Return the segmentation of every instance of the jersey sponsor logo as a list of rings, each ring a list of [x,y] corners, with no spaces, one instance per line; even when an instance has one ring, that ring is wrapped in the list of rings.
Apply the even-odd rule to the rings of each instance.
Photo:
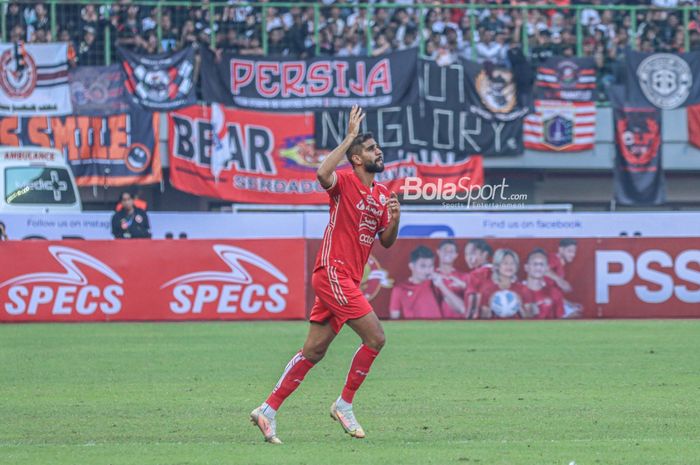
[[[286,297],[289,293],[288,278],[275,266],[261,257],[247,250],[233,246],[217,244],[212,248],[229,270],[223,271],[202,271],[186,274],[173,279],[162,285],[161,289],[170,289],[171,299],[168,304],[170,311],[176,314],[197,314],[204,313],[229,314],[241,312],[247,314],[255,314],[260,312],[279,313],[285,310],[287,305]]]
[[[639,301],[651,304],[660,304],[676,298],[679,302],[696,304],[700,302],[700,270],[700,250],[694,249],[684,250],[674,257],[664,250],[653,249],[642,252],[637,257],[624,250],[597,250],[595,254],[595,262],[596,304],[607,304],[611,302],[610,294],[616,288],[630,287]]]
[[[363,200],[361,198],[355,206],[358,210],[363,211],[366,209],[366,206]]]
[[[359,236],[359,240],[360,244],[365,245],[371,246],[373,244],[374,240],[374,235],[370,235],[362,233]]]
[[[49,246],[48,251],[63,269],[63,272],[37,272],[14,277],[0,284],[0,290],[7,288],[5,303],[3,309],[6,313],[13,316],[42,314],[49,312],[53,315],[70,315],[76,313],[80,315],[91,315],[98,311],[106,315],[115,315],[122,309],[122,302],[120,298],[124,295],[123,280],[116,272],[103,262],[84,252],[76,249],[62,246]],[[90,270],[94,272],[89,274],[92,279],[85,273]]]
[[[665,53],[658,53],[650,56],[641,61],[637,69],[637,75],[641,89],[646,98],[654,105],[662,109],[674,109],[683,104],[688,97],[693,84],[693,78],[690,66],[684,59],[673,54]]]
[[[378,226],[378,220],[368,215],[364,214],[360,219],[359,228],[360,231],[366,229],[373,233],[377,230]]]

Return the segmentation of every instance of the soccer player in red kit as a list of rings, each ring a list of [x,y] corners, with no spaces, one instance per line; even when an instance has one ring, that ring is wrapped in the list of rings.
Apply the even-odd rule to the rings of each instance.
[[[310,327],[304,346],[288,363],[279,381],[265,402],[250,413],[251,421],[258,426],[267,442],[281,444],[276,431],[276,413],[286,398],[294,392],[310,369],[323,358],[330,344],[346,322],[360,337],[362,342],[354,356],[341,395],[331,404],[330,416],[340,423],[345,432],[356,438],[366,437],[364,431],[354,416],[352,403],[355,394],[367,375],[374,360],[385,343],[385,336],[380,321],[360,289],[362,274],[376,236],[385,248],[391,247],[397,238],[400,215],[400,208],[397,196],[382,185],[374,182],[375,174],[384,171],[383,153],[370,133],[357,134],[365,113],[355,105],[350,113],[346,138],[324,160],[317,171],[317,178],[329,195],[330,217],[314,267],[312,283],[316,296],[310,317]],[[336,168],[343,158],[347,157],[352,167],[351,171],[337,173]]]
[[[467,280],[467,287],[464,293],[464,303],[467,314],[467,318],[471,319],[480,317],[481,293],[481,286],[486,282],[490,280],[492,275],[492,266],[489,262],[494,249],[483,239],[472,239],[466,244],[464,252],[465,260],[470,271]]]
[[[440,303],[443,318],[462,319],[466,318],[466,312],[464,300],[464,294],[467,286],[468,278],[468,273],[460,271],[455,268],[454,264],[459,255],[456,243],[450,239],[442,240],[437,249],[438,265],[433,275],[433,283],[441,298]]]
[[[549,270],[545,276],[555,282],[561,291],[565,294],[572,292],[573,289],[569,281],[565,279],[565,266],[573,262],[577,252],[577,240],[565,238],[560,241],[557,252],[550,253],[548,257]],[[581,304],[564,299],[564,318],[579,317],[582,313],[582,308]]]
[[[527,289],[526,295],[523,300],[530,302],[532,317],[537,319],[556,318],[561,318],[564,313],[564,302],[563,295],[561,291],[552,280],[545,277],[548,270],[547,254],[542,248],[535,248],[528,255],[524,268],[527,275],[527,279],[523,283]]]
[[[441,319],[442,315],[432,280],[434,273],[434,253],[427,246],[419,246],[410,254],[409,268],[412,274],[407,281],[397,284],[392,290],[390,301],[390,318],[395,319]]]
[[[486,318],[499,317],[494,310],[491,300],[494,295],[501,291],[508,290],[513,292],[519,300],[520,304],[517,316],[522,317],[529,317],[529,307],[525,307],[528,302],[523,299],[527,295],[525,286],[517,281],[517,276],[519,264],[519,257],[515,252],[509,249],[499,249],[494,253],[493,262],[492,278],[483,283],[480,290],[482,299],[481,304],[481,318]]]

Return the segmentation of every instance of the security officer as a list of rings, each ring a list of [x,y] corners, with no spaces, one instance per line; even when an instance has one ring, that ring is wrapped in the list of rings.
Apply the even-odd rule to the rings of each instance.
[[[120,194],[120,201],[122,208],[113,215],[112,220],[112,233],[115,238],[123,238],[127,239],[136,238],[151,238],[150,224],[145,210],[138,208],[134,206],[134,198],[130,192],[126,191]]]

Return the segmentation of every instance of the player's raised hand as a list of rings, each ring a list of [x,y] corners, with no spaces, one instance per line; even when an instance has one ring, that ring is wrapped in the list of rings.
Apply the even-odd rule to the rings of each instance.
[[[392,192],[390,198],[387,203],[387,208],[391,219],[398,219],[400,216],[400,205],[397,194],[394,192]]]
[[[361,108],[357,105],[354,105],[351,110],[348,122],[348,129],[347,131],[349,136],[354,139],[358,135],[359,131],[360,125],[365,116],[365,114]]]

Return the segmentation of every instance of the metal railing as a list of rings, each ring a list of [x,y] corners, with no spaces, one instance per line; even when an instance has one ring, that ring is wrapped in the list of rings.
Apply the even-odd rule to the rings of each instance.
[[[261,29],[261,47],[264,54],[268,54],[270,43],[270,33],[267,26],[267,14],[270,8],[300,8],[313,10],[313,49],[316,55],[321,53],[320,27],[322,12],[328,7],[318,2],[302,2],[230,3],[218,0],[207,3],[176,0],[161,1],[149,0],[138,0],[129,4],[155,9],[155,31],[158,42],[158,50],[162,49],[164,33],[163,28],[163,11],[187,9],[206,11],[209,32],[208,45],[215,49],[217,45],[217,33],[224,25],[217,19],[226,8],[252,8],[253,12],[258,12]],[[364,9],[368,18],[381,9],[394,10],[401,8],[416,11],[420,51],[424,54],[426,50],[426,38],[423,33],[428,12],[433,9],[463,10],[469,18],[469,37],[474,38],[477,31],[477,18],[481,11],[494,9],[518,12],[522,20],[520,39],[524,53],[528,56],[531,46],[527,24],[529,16],[536,10],[552,10],[558,7],[551,5],[482,5],[477,3],[455,4],[422,4],[410,5],[386,3],[364,4],[345,4],[339,3],[331,6],[355,11]],[[584,39],[587,35],[585,28],[581,23],[582,12],[588,9],[600,11],[610,10],[630,16],[630,46],[637,48],[639,38],[635,36],[638,28],[637,13],[653,11],[681,12],[682,18],[680,25],[684,32],[684,50],[690,50],[690,26],[691,14],[700,11],[699,7],[686,6],[660,9],[648,6],[614,6],[572,5],[562,9],[575,17],[576,53],[580,57],[584,52]],[[51,36],[55,41],[59,32],[59,16],[63,17],[86,5],[96,5],[100,11],[101,26],[105,63],[110,64],[112,59],[114,35],[112,11],[121,4],[109,0],[79,1],[47,0]],[[5,43],[9,37],[7,20],[8,12],[9,0],[0,0],[0,36]],[[362,32],[367,55],[371,54],[374,46],[371,21],[366,21]],[[35,4],[26,0],[18,3],[22,9]],[[471,47],[472,57],[477,53],[475,47]]]

